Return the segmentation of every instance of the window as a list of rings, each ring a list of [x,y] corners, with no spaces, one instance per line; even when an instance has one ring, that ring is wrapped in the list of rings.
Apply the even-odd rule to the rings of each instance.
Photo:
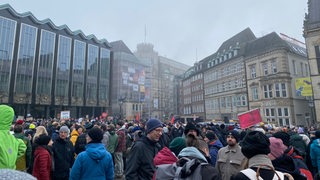
[[[264,92],[264,98],[272,98],[273,97],[272,93],[273,95],[272,89],[272,85],[271,84],[269,85],[265,85],[263,86]]]
[[[317,64],[319,73],[320,73],[320,49],[318,45],[316,46],[315,47],[315,52]]]
[[[279,125],[281,126],[290,125],[290,121],[289,110],[287,107],[282,107],[284,108],[277,108],[278,115],[279,119]]]
[[[269,122],[270,123],[275,122],[275,109],[273,108],[266,108],[265,111],[265,117],[268,123]]]
[[[297,69],[296,64],[295,60],[292,61],[293,67],[293,74],[296,75],[297,74],[297,70],[296,67]]]
[[[258,92],[258,88],[256,87],[252,87],[251,89],[252,93],[251,91],[252,95],[252,100],[258,100],[259,99]]]
[[[277,66],[276,61],[272,61],[271,64],[272,73],[274,74],[277,73]]]
[[[241,106],[246,106],[247,104],[247,96],[246,95],[242,95],[241,98]]]
[[[262,64],[264,75],[268,75],[268,64],[266,63],[264,63]]]
[[[256,78],[256,69],[255,65],[253,65],[250,67],[251,77],[252,79]]]
[[[287,97],[286,86],[286,84],[284,83],[276,83],[275,86],[276,97]]]

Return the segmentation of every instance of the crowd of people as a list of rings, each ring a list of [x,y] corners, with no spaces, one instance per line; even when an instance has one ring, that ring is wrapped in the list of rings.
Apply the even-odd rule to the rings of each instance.
[[[14,110],[9,106],[0,104],[0,177],[25,174],[24,178],[42,180],[117,179],[138,180],[183,179],[222,180],[279,179],[319,179],[320,167],[320,131],[313,128],[299,127],[274,127],[261,124],[245,129],[241,129],[236,125],[214,124],[210,123],[202,124],[191,122],[184,124],[178,120],[173,123],[164,123],[156,119],[143,120],[132,122],[124,120],[90,119],[85,118],[64,120],[52,119],[26,120],[22,119],[14,120]]]

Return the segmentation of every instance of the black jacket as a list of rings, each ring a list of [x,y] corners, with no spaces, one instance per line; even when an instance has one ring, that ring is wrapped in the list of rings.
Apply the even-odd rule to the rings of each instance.
[[[273,179],[274,175],[275,175],[273,171],[268,169],[260,169],[260,177],[262,177],[262,179],[269,180]],[[231,176],[230,180],[250,180],[250,178],[249,178],[245,175],[243,173],[239,172],[238,174]],[[253,169],[255,171],[257,171],[257,168],[253,167],[254,168],[250,168]],[[284,179],[287,180],[288,180],[288,177],[285,176]]]
[[[155,167],[153,163],[153,160],[155,156],[158,152],[160,148],[160,144],[156,142],[154,142],[150,140],[145,136],[144,136],[134,143],[129,154],[129,156],[127,160],[126,175],[126,179],[131,180],[142,180],[140,179],[147,180],[151,180],[153,176],[155,169]]]
[[[55,169],[53,175],[54,178],[52,179],[65,179],[69,177],[70,169],[72,166],[74,162],[74,148],[71,141],[68,139],[64,140],[59,137],[53,144],[52,148],[53,148],[54,159]]]

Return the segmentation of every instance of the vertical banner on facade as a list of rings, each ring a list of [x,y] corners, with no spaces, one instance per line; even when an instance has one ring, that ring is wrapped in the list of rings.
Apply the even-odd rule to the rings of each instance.
[[[312,96],[312,92],[311,79],[309,78],[298,78],[295,80],[295,84],[296,94],[298,96]]]
[[[263,121],[262,120],[260,113],[260,111],[257,107],[257,109],[253,109],[249,111],[242,113],[238,114],[238,117],[241,129],[244,129],[259,123]]]

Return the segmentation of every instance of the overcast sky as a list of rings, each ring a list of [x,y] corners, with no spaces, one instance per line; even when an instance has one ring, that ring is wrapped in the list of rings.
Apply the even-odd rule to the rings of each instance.
[[[266,1],[252,0],[136,0],[0,0],[2,4],[8,3],[19,13],[30,11],[39,20],[50,18],[56,26],[66,24],[72,31],[81,30],[87,35],[93,34],[99,39],[106,39],[110,42],[114,41],[121,40],[134,52],[138,44],[143,42],[152,43],[156,52],[160,55],[191,66],[196,62],[216,52],[220,45],[225,41],[246,28],[249,27],[258,38],[271,32],[282,33],[304,42],[303,34],[303,23],[305,14],[307,11],[307,0],[270,0]]]

